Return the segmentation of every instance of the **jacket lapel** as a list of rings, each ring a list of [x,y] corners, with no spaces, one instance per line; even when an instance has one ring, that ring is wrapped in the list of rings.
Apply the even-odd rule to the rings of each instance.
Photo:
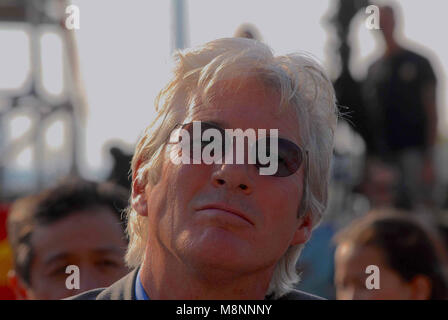
[[[135,282],[139,267],[130,272],[130,273],[107,288],[97,296],[97,300],[136,300],[135,293]]]

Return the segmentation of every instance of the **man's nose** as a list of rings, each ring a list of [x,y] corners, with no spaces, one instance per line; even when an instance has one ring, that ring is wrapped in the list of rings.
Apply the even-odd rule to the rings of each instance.
[[[249,176],[248,171],[250,169],[248,164],[222,164],[212,175],[212,185],[218,188],[223,187],[227,188],[231,191],[242,192],[247,195],[253,193],[254,183]]]

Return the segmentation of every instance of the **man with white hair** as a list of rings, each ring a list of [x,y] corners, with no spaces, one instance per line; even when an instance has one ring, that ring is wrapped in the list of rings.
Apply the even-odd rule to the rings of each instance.
[[[103,300],[194,299],[214,300],[219,299],[319,299],[314,296],[292,289],[298,278],[295,265],[301,251],[321,217],[327,205],[329,175],[337,113],[332,85],[318,63],[301,53],[275,57],[269,47],[255,40],[227,38],[212,41],[198,48],[178,53],[174,76],[156,99],[157,116],[138,142],[132,162],[132,193],[128,216],[129,245],[125,261],[135,270],[109,288],[93,290],[74,298]],[[243,161],[233,161],[233,136],[228,144],[229,133],[239,131],[249,140]],[[274,172],[261,171],[267,167],[266,158],[274,163]],[[209,154],[213,161],[205,161],[204,156],[213,144],[213,150]],[[258,153],[254,158],[248,155],[253,146]],[[182,140],[172,133],[181,128]],[[248,132],[256,132],[251,142]],[[245,146],[235,145],[236,153]],[[206,138],[208,130],[213,138]]]

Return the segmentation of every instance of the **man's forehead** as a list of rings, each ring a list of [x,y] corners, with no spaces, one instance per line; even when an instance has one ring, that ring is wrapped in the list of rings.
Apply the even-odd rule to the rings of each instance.
[[[280,106],[281,96],[277,89],[268,83],[255,77],[239,78],[229,80],[221,80],[209,89],[206,93],[199,91],[194,95],[188,108],[186,116],[182,123],[197,121],[203,121],[216,123],[220,122],[219,126],[226,128],[238,128],[245,129],[249,128],[258,129],[278,129],[280,137],[288,139],[299,144],[303,143],[299,129],[300,125],[295,107],[291,105],[287,106]]]
[[[256,112],[265,113],[272,117],[279,117],[283,114],[293,110],[290,108],[280,109],[280,103],[281,97],[279,91],[256,78],[252,77],[241,79],[240,78],[229,80],[221,80],[206,91],[198,91],[193,97],[189,106],[188,105],[187,119],[192,120],[195,116],[205,114],[212,115],[218,113],[224,109],[229,108],[236,107],[243,112],[245,107],[267,105],[270,107],[261,109]]]
[[[115,242],[122,237],[122,231],[118,219],[110,209],[99,207],[93,207],[88,209],[79,211],[74,211],[67,216],[48,224],[40,225],[36,225],[32,234],[32,245],[35,250],[42,249],[46,251],[51,248],[57,250],[61,249],[85,247],[92,248],[96,246],[108,245]],[[101,226],[101,232],[92,233],[92,231]]]

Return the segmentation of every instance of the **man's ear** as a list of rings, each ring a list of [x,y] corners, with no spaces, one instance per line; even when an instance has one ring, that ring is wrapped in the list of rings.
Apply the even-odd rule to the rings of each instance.
[[[141,216],[147,216],[147,209],[146,188],[145,184],[141,180],[142,176],[139,172],[140,168],[140,160],[137,164],[137,168],[133,176],[131,204],[133,209]]]
[[[299,224],[291,242],[291,245],[303,244],[307,242],[311,236],[312,230],[312,225],[311,212],[308,211],[303,217],[299,218]]]
[[[27,287],[23,283],[21,279],[20,279],[15,271],[16,270],[10,270],[7,275],[8,281],[8,286],[11,288],[15,295],[18,300],[28,300]]]

